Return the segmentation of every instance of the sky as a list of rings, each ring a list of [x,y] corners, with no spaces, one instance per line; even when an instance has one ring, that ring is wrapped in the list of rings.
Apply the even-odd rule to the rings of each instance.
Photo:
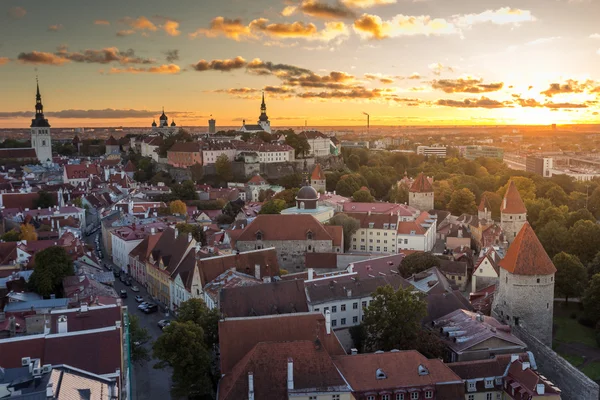
[[[261,94],[264,90],[271,126],[294,126],[363,125],[369,113],[372,125],[468,125],[598,123],[600,100],[600,0],[522,0],[515,2],[488,0],[205,0],[126,0],[82,1],[0,0],[0,128],[27,128],[34,112],[36,79],[38,75],[46,115],[53,127],[126,126],[149,127],[164,106],[166,114],[180,126],[205,125],[212,114],[219,126],[241,126],[243,120],[254,124],[259,115]]]

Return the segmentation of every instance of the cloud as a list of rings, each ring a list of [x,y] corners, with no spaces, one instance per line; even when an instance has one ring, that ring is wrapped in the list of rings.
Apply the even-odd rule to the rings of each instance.
[[[166,20],[163,25],[162,27],[165,32],[170,36],[174,36],[172,37],[178,36],[182,33],[179,29],[179,25],[180,26],[179,22],[172,20]]]
[[[425,35],[425,36],[454,34],[459,33],[453,24],[442,18],[432,18],[429,16],[409,16],[400,14],[387,21],[382,20],[378,15],[364,14],[355,21],[353,26],[356,33],[365,39],[370,39],[379,40],[390,37]]]
[[[551,83],[548,89],[540,93],[548,97],[553,97],[554,95],[568,93],[581,93],[588,89],[592,82],[588,81],[581,83],[575,80],[567,80],[566,83]]]
[[[154,66],[145,68],[143,67],[112,68],[107,73],[114,74],[128,73],[135,74],[143,73],[160,74],[178,74],[181,70],[179,66],[174,64],[164,64],[166,65]]]
[[[125,51],[120,51],[117,47],[106,48],[98,50],[94,49],[87,49],[81,52],[69,52],[64,46],[55,54],[58,56],[71,61],[81,63],[92,63],[107,64],[113,62],[117,62],[122,65],[131,64],[152,64],[155,60],[136,56],[136,55],[133,49],[129,49]]]
[[[499,82],[500,83],[483,84],[483,79],[473,79],[475,78],[465,79],[449,79],[433,80],[431,88],[444,91],[446,93],[481,93],[498,91],[503,88],[503,83]]]
[[[415,80],[421,79],[421,75],[419,73],[415,72],[409,76],[408,79]]]
[[[259,18],[251,22],[250,25],[251,30],[255,31],[259,31],[273,37],[298,38],[314,36],[318,31],[317,27],[312,23],[306,23],[297,21],[292,23],[273,23],[269,24],[267,19]]]
[[[257,58],[248,63],[247,70],[251,73],[257,75],[274,75],[286,77],[294,76],[298,76],[304,74],[311,74],[313,71],[303,68],[287,64],[277,64],[270,62],[261,60]]]
[[[524,10],[508,7],[504,7],[496,10],[487,10],[478,14],[457,15],[453,17],[454,22],[461,27],[469,27],[478,24],[487,23],[491,23],[499,25],[512,24],[519,24],[525,22],[531,22],[536,21],[536,19],[529,10]]]
[[[197,71],[201,71],[214,70],[224,72],[228,72],[235,69],[240,69],[245,67],[247,63],[245,59],[239,56],[233,59],[228,59],[222,60],[218,59],[210,61],[201,60],[191,66]]]
[[[222,89],[214,90],[215,93],[225,93],[233,95],[235,95],[250,94],[260,92],[258,91],[260,90],[251,88],[245,87],[241,87],[243,88],[238,88]]]
[[[27,10],[25,8],[21,7],[13,7],[8,10],[7,14],[10,18],[15,19],[21,19],[27,14]]]
[[[0,66],[4,65],[10,62],[11,60],[7,57],[0,57]]]
[[[106,20],[95,20],[94,23],[96,25],[109,25],[111,24],[110,21]]]
[[[282,10],[281,15],[287,17],[293,15],[296,11],[298,7],[297,6],[289,5]]]
[[[48,26],[48,31],[56,32],[61,30],[65,27],[61,24],[54,24],[56,25],[52,25]]]
[[[600,34],[596,33],[592,34],[589,37],[589,38],[594,39],[600,39]]]
[[[334,19],[345,18],[354,18],[355,16],[354,12],[348,9],[347,7],[340,3],[333,5],[322,3],[318,0],[303,0],[299,7],[300,10],[306,15],[318,18]]]
[[[283,86],[265,86],[263,89],[265,92],[273,94],[283,94],[294,93],[294,89],[292,88],[287,87]]]
[[[129,36],[135,34],[136,31],[132,29],[128,29],[126,30],[119,30],[116,34],[117,36],[122,37]]]
[[[515,100],[521,107],[542,108],[542,107],[552,109],[554,110],[559,109],[567,109],[588,108],[588,104],[570,103],[567,102],[563,103],[557,103],[551,102],[541,103],[534,99],[523,99],[519,98]]]
[[[462,108],[487,108],[489,109],[506,107],[505,103],[490,99],[486,97],[482,97],[479,99],[465,99],[461,101],[452,100],[448,99],[442,99],[438,100],[435,104],[442,106]]]
[[[343,89],[350,89],[354,86],[350,86],[346,83],[354,80],[354,76],[345,73],[343,72],[333,71],[326,75],[322,76],[314,73],[303,74],[296,77],[284,77],[284,81],[287,85],[294,86],[298,86],[306,88],[312,88]]]
[[[166,61],[170,63],[174,62],[179,60],[179,51],[178,49],[174,49],[172,50],[168,50],[164,52]]]
[[[52,65],[57,66],[62,65],[69,62],[70,60],[63,58],[52,53],[33,51],[31,52],[23,52],[18,55],[17,58],[20,62],[25,64],[48,65]]]
[[[449,71],[450,72],[454,72],[454,70],[452,67],[444,66],[443,64],[439,63],[433,63],[428,65],[428,67],[435,75],[439,76],[445,70]]]
[[[157,111],[126,109],[105,109],[93,110],[95,109],[85,110],[69,109],[56,112],[47,112],[46,115],[57,118],[72,119],[111,119],[134,118],[150,118],[156,115]],[[170,116],[176,113],[170,112]]]
[[[223,36],[238,41],[243,38],[251,36],[250,28],[242,23],[241,19],[229,19],[219,16],[212,20],[208,29],[201,28],[190,34],[189,33],[190,38],[195,38],[199,36],[214,37]]]
[[[345,91],[336,90],[332,91],[312,92],[306,92],[296,95],[301,98],[309,98],[332,99],[373,99],[382,97],[382,89],[374,89],[356,88],[351,90]]]
[[[365,9],[381,5],[395,4],[398,0],[342,0],[342,3],[349,7]]]
[[[158,30],[158,27],[154,23],[144,16],[141,16],[137,18],[125,17],[119,21],[127,25],[132,29],[138,31],[150,31],[154,32]]]
[[[389,84],[394,83],[394,78],[392,77],[384,76],[381,74],[372,74],[366,73],[368,74],[364,74],[365,79],[372,81],[378,81],[383,84]]]
[[[550,37],[540,38],[526,43],[525,45],[530,46],[545,44],[558,40],[562,38],[560,36],[556,36],[554,37]]]

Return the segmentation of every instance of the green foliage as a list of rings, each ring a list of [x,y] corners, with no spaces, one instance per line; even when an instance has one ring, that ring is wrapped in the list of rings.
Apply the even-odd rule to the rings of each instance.
[[[485,196],[489,205],[491,213],[492,219],[497,220],[500,218],[500,209],[502,201],[502,197],[496,193],[489,191],[484,191],[481,196],[483,197]]]
[[[586,206],[588,196],[584,193],[576,191],[573,191],[569,196],[569,200],[568,204],[570,210],[577,210],[584,209]]]
[[[46,191],[42,190],[38,192],[38,198],[34,203],[34,207],[37,208],[48,208],[52,207],[56,205],[54,199],[51,194]]]
[[[518,190],[523,201],[530,200],[535,200],[536,196],[536,186],[533,180],[529,178],[520,176],[513,176],[509,179],[512,180]],[[499,189],[498,189],[497,193],[503,198],[508,187],[508,183]]]
[[[209,398],[214,395],[214,380],[211,364],[211,354],[204,341],[205,334],[202,327],[191,321],[182,322],[174,321],[164,329],[163,333],[155,342],[153,346],[154,357],[159,360],[153,367],[159,369],[172,367],[172,382],[171,393],[174,398]]]
[[[220,317],[218,309],[209,310],[203,300],[195,298],[193,298],[182,303],[178,311],[177,321],[182,322],[192,322],[202,328],[204,332],[204,342],[209,349],[218,344],[218,322]]]
[[[22,141],[10,138],[7,138],[0,142],[0,148],[30,148],[31,146],[31,142],[29,141]]]
[[[358,155],[354,154],[352,154],[348,159],[347,165],[351,170],[356,172],[359,170],[360,166],[360,159]]]
[[[553,205],[558,206],[567,206],[569,202],[569,197],[561,187],[557,185],[555,185],[547,191],[543,197],[549,199]]]
[[[163,137],[163,143],[159,146],[158,151],[159,157],[163,158],[167,157],[168,150],[177,142],[192,142],[193,138],[188,132],[181,128],[177,134],[171,135]]]
[[[196,189],[195,183],[191,181],[185,181],[181,184],[177,183],[171,187],[172,195],[174,199],[181,200],[198,200],[198,195]]]
[[[337,184],[336,189],[337,194],[346,197],[350,197],[363,186],[367,186],[367,181],[362,175],[358,174],[346,174],[340,178]]]
[[[206,235],[204,231],[202,226],[198,225],[184,223],[180,223],[176,225],[176,227],[180,234],[186,235],[191,233],[193,239],[202,244],[203,246],[206,245]]]
[[[351,336],[354,346],[358,351],[360,353],[364,352],[364,348],[365,342],[367,338],[367,333],[364,324],[359,324],[348,329]]]
[[[394,203],[398,203],[400,204],[408,202],[409,198],[409,191],[407,187],[403,185],[393,185],[388,192],[387,201]]]
[[[301,135],[296,135],[293,131],[285,133],[285,143],[295,149],[295,158],[303,158],[306,154],[310,152],[310,145],[307,140],[305,136]]]
[[[338,213],[331,218],[328,223],[330,225],[337,226],[341,226],[343,230],[344,244],[344,251],[348,251],[350,249],[352,236],[357,232],[360,227],[360,223],[356,218],[351,217],[344,213]]]
[[[586,285],[587,277],[586,269],[576,256],[562,252],[555,255],[552,260],[557,270],[555,277],[555,292],[560,295],[565,297],[566,302],[568,302],[569,297],[579,297],[582,295]]]
[[[600,274],[596,274],[592,276],[590,283],[588,287],[585,291],[582,299],[582,303],[584,308],[584,315],[590,320],[594,322],[594,327],[600,320]]]
[[[527,215],[528,221],[534,229],[537,229],[537,222],[539,218],[541,211],[552,207],[552,203],[547,199],[540,198],[533,200],[528,200],[524,201],[527,211]]]
[[[197,163],[189,167],[191,174],[192,181],[197,182],[195,183],[201,182],[204,176],[204,169],[202,165]]]
[[[174,200],[176,201],[172,201],[169,205],[169,209],[171,213],[171,214],[176,215],[187,216],[187,207],[185,203],[180,200]]]
[[[593,260],[600,246],[600,226],[592,221],[582,220],[576,223],[573,227],[569,229],[570,244],[569,246],[569,253],[577,255],[582,263],[586,264]]]
[[[299,188],[302,184],[303,179],[301,174],[297,173],[295,174],[287,175],[281,178],[277,181],[279,185],[280,185],[287,189]]]
[[[273,190],[269,189],[265,190],[261,189],[259,193],[258,201],[261,202],[263,202],[272,198],[275,193]]]
[[[440,260],[436,257],[429,253],[425,252],[417,252],[407,255],[402,261],[398,269],[401,275],[405,278],[407,278],[413,275],[426,270],[433,267],[440,267]]]
[[[368,190],[361,189],[353,193],[352,197],[355,202],[359,202],[370,203],[375,201],[375,199]]]
[[[13,229],[7,232],[6,232],[1,236],[1,240],[5,242],[16,242],[20,240],[20,232],[15,229]]]
[[[571,212],[568,214],[566,223],[568,228],[574,226],[577,221],[582,220],[588,220],[593,222],[597,222],[595,218],[590,211],[584,208]]]
[[[72,260],[63,247],[53,246],[36,253],[35,257],[34,270],[29,280],[29,284],[32,290],[44,297],[48,297],[52,294],[59,296],[62,294],[62,281],[65,277],[74,275],[73,263]]]
[[[588,199],[588,205],[587,209],[597,218],[600,218],[600,187],[594,190],[591,194]]]
[[[535,225],[538,229],[544,226],[548,223],[552,221],[558,222],[562,226],[566,226],[567,222],[568,212],[568,206],[561,206],[559,207],[549,207],[541,210],[538,218]]]
[[[453,215],[471,214],[476,214],[477,210],[477,207],[475,203],[475,196],[472,191],[466,188],[456,190],[452,193],[449,204],[446,206]]]
[[[450,185],[449,181],[434,181],[433,187],[434,189],[434,203],[435,209],[442,210],[446,209],[449,202],[451,201],[451,197],[454,190]]]
[[[131,351],[131,357],[133,362],[142,363],[150,360],[151,359],[149,350],[142,345],[150,340],[150,336],[146,328],[141,327],[139,323],[139,318],[135,315],[129,313],[129,335]]]
[[[348,171],[342,170],[340,171],[331,171],[325,172],[326,182],[326,188],[328,192],[332,192],[336,190],[337,183],[339,182],[340,178],[348,173]]]
[[[259,210],[259,214],[280,214],[282,210],[284,210],[287,206],[286,202],[284,200],[276,199],[272,199],[262,204],[260,212]]]
[[[72,143],[67,143],[53,142],[52,145],[52,150],[58,154],[63,156],[67,156],[68,157],[73,155],[78,151]]]
[[[229,201],[225,206],[222,211],[222,215],[219,216],[218,221],[224,224],[229,224],[233,222],[235,218],[243,208],[245,204],[242,200],[237,200],[235,201]]]
[[[217,199],[219,200],[198,200],[186,201],[186,203],[190,206],[195,206],[200,210],[214,210],[223,209],[227,202],[221,199]]]
[[[600,250],[595,256],[594,258],[587,266],[588,277],[590,278],[594,275],[600,273]]]
[[[282,200],[286,202],[286,206],[287,208],[296,206],[296,201],[295,199],[297,194],[299,190],[298,188],[293,188],[291,189],[287,189],[274,195],[272,199],[277,199]]]
[[[564,249],[569,240],[569,233],[567,228],[556,221],[551,221],[544,226],[536,231],[539,240],[550,257],[553,257]]]
[[[215,166],[217,176],[224,182],[230,182],[233,178],[233,171],[231,163],[226,155],[222,154],[216,159]]]

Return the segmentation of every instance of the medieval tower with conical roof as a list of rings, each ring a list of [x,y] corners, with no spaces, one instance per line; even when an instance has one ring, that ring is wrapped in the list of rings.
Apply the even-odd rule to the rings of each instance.
[[[527,211],[516,186],[512,180],[509,182],[508,187],[500,207],[501,217],[500,225],[504,232],[505,237],[509,244],[513,242],[518,233],[527,221]]]
[[[434,190],[430,181],[423,173],[420,173],[411,186],[409,190],[409,205],[421,211],[429,211],[434,209]]]
[[[310,178],[310,184],[316,191],[321,193],[325,193],[326,189],[326,179],[325,175],[322,170],[321,166],[317,163],[314,168]]]
[[[39,84],[37,84],[37,88],[35,110],[35,117],[32,121],[30,128],[31,128],[31,147],[35,149],[38,160],[43,163],[52,161],[52,151],[51,138],[50,125],[44,114],[41,96],[39,88]]]
[[[494,298],[492,308],[492,315],[498,319],[512,326],[520,326],[524,328],[532,335],[550,347],[552,340],[554,289],[556,268],[544,249],[529,223],[525,222],[508,249],[506,255],[499,263],[500,270],[498,286]]]

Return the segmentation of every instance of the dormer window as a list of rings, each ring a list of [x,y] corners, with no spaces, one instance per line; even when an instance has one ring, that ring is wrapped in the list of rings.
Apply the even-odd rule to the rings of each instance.
[[[263,239],[263,235],[262,232],[257,232],[256,235],[256,240],[261,240]]]
[[[382,369],[377,369],[376,372],[376,379],[379,380],[385,379],[388,377]]]
[[[310,230],[308,233],[307,231],[307,240],[313,240],[313,234]]]
[[[494,379],[492,378],[486,378],[485,381],[485,388],[493,388],[494,386]]]
[[[372,229],[374,228],[374,223],[372,222],[369,223],[369,228]]]
[[[384,223],[383,228],[385,229],[389,229],[389,224],[388,223]]]

